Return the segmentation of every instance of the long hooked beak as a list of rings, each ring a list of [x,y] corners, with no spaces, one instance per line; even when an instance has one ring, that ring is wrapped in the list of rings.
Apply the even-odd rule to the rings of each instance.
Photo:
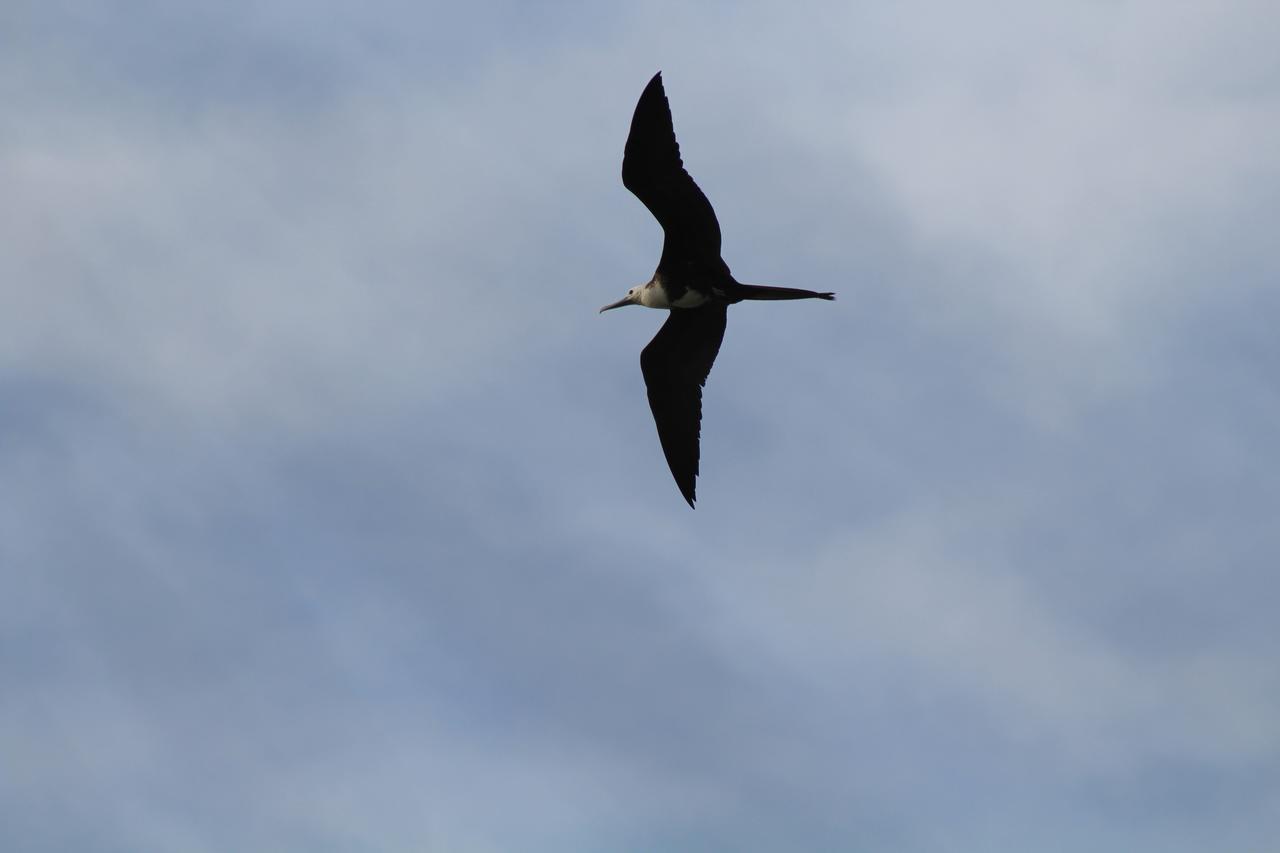
[[[634,304],[632,297],[629,295],[616,302],[605,306],[600,309],[598,313],[602,313],[605,311]]]

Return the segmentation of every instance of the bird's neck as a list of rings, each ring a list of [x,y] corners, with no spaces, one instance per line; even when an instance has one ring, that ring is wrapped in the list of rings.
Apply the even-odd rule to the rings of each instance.
[[[665,309],[671,307],[666,289],[659,276],[655,274],[651,280],[639,288],[639,304],[645,307],[660,309]]]
[[[707,296],[692,289],[676,286],[664,281],[660,275],[655,273],[654,277],[640,289],[639,303],[646,307],[660,309],[697,307],[707,302]]]

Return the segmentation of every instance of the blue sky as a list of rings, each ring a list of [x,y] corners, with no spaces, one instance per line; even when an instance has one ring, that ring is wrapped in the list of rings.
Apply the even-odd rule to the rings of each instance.
[[[31,851],[491,851],[528,850],[1259,851],[1280,838],[1280,526],[1279,160],[1280,14],[1267,2],[558,4],[6,3],[0,21],[0,761],[0,848]],[[718,209],[727,261],[742,281],[838,291],[837,303],[737,305],[705,395],[699,509],[690,512],[670,480],[647,409],[637,356],[663,318],[643,309],[595,314],[653,272],[661,231],[618,179],[634,99],[661,68],[686,164]]]

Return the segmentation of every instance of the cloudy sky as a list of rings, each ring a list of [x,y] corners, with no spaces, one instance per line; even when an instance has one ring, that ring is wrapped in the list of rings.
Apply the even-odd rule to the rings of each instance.
[[[6,2],[0,6],[0,849],[19,851],[1101,851],[1264,851],[1280,836],[1280,335],[1280,13],[1273,2],[522,3]],[[698,510],[687,508],[666,470],[645,400],[637,355],[664,318],[641,308],[596,315],[654,269],[661,230],[618,179],[634,99],[661,68],[687,166],[719,210],[726,259],[740,280],[838,291],[839,302],[737,305],[706,394]]]

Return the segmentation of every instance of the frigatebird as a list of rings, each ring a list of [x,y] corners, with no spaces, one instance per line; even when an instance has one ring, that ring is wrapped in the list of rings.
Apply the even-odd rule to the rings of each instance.
[[[721,233],[712,205],[683,167],[660,71],[649,81],[636,106],[624,151],[622,178],[624,186],[646,206],[664,230],[663,248],[656,271],[647,283],[631,288],[620,301],[601,307],[600,312],[633,304],[670,311],[667,320],[641,354],[641,366],[662,449],[680,492],[692,508],[695,500],[695,483],[698,472],[702,390],[725,333],[727,306],[745,300],[834,299],[834,293],[738,283],[721,257]]]

